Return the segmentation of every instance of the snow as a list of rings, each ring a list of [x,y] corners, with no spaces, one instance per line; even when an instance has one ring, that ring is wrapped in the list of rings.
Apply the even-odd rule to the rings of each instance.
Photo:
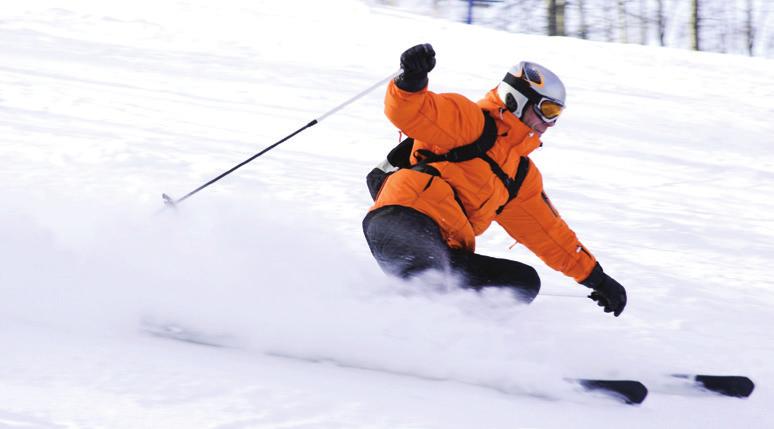
[[[288,428],[769,427],[774,382],[770,263],[774,254],[774,158],[770,146],[774,132],[774,62],[765,59],[502,33],[348,1],[220,1],[129,2],[38,0],[8,4],[0,24],[0,294],[0,428]],[[383,89],[376,90],[183,203],[178,210],[161,210],[162,191],[179,197],[395,72],[401,51],[426,40],[434,44],[439,64],[430,76],[433,91],[456,91],[476,100],[522,57],[549,66],[566,80],[570,103],[559,124],[545,135],[545,147],[534,154],[552,201],[608,272],[628,288],[630,305],[615,319],[584,298],[586,290],[543,264],[494,226],[478,240],[479,252],[532,263],[544,279],[542,293],[529,307],[515,303],[507,293],[460,291],[433,278],[406,284],[385,277],[371,259],[359,223],[371,203],[363,177],[397,141],[397,132],[382,114]],[[696,372],[751,375],[758,387],[749,400],[670,394],[661,373]],[[560,380],[570,376],[640,378],[652,389],[643,406],[627,407],[605,398],[580,394]],[[160,339],[141,331],[146,321],[178,324],[221,340],[227,347],[218,348]]]

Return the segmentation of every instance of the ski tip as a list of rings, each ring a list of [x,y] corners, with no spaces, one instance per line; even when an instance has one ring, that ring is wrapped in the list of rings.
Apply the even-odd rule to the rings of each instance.
[[[648,394],[648,389],[643,383],[633,380],[610,380],[588,379],[577,379],[576,382],[587,391],[592,391],[601,393],[618,398],[628,405],[638,405],[645,401]]]
[[[728,376],[706,375],[696,375],[693,380],[702,387],[710,391],[718,393],[725,396],[741,398],[746,398],[750,396],[754,390],[755,386],[754,382],[749,377],[743,376]]]

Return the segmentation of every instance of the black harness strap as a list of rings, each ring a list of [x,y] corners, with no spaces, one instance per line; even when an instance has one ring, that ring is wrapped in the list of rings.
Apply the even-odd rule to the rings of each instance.
[[[444,154],[438,154],[425,149],[420,149],[416,152],[423,157],[412,169],[427,172],[428,167],[433,169],[433,175],[440,175],[437,169],[426,164],[445,161],[450,162],[462,162],[478,158],[488,163],[493,173],[501,181],[508,191],[509,195],[508,201],[498,208],[496,213],[500,214],[506,205],[517,196],[520,188],[528,172],[530,163],[528,157],[521,157],[515,176],[511,178],[496,161],[491,158],[487,153],[494,145],[497,139],[497,128],[494,120],[487,112],[483,111],[485,119],[484,131],[477,140],[469,144],[455,148]],[[455,198],[460,201],[455,192]]]
[[[484,159],[489,163],[496,175],[500,176],[495,170],[495,165],[507,180],[502,179],[509,193],[509,197],[508,201],[497,209],[496,213],[499,215],[510,201],[516,198],[529,170],[530,160],[526,157],[521,157],[517,169],[515,177],[511,180],[494,161],[488,155],[484,155]]]
[[[422,156],[421,163],[429,163],[445,161],[452,162],[462,162],[486,155],[486,152],[494,146],[497,138],[497,128],[494,120],[488,113],[481,111],[484,115],[485,121],[484,129],[478,139],[471,143],[452,149],[446,153],[442,154],[437,154],[425,149],[419,149],[417,152]]]

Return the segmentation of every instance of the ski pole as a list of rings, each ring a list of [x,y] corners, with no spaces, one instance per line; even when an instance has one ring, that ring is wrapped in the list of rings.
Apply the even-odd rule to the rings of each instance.
[[[579,295],[561,294],[543,293],[539,293],[538,297],[539,296],[548,297],[569,298],[587,298],[587,296],[585,295]]]
[[[397,76],[401,70],[392,73],[388,76],[380,80],[361,92],[317,118],[285,137],[273,144],[267,147],[214,178],[188,193],[179,199],[175,199],[165,193],[162,196],[165,206],[170,207],[174,207],[190,197],[211,185],[243,166],[257,158],[303,131],[313,126],[374,90]]]

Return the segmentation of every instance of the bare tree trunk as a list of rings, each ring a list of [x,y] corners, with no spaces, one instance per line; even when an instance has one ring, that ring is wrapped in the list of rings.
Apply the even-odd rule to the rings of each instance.
[[[547,0],[548,30],[548,36],[563,36],[566,34],[565,27],[565,0]]]
[[[547,34],[550,36],[557,36],[556,8],[557,4],[556,3],[557,0],[547,0]]]
[[[700,29],[701,28],[700,5],[701,0],[691,0],[691,27],[692,49],[699,51],[701,50],[701,46]]]
[[[587,14],[585,0],[577,0],[580,23],[580,27],[579,36],[582,39],[588,39],[588,31]]]
[[[747,0],[746,15],[745,29],[746,37],[746,44],[749,57],[754,55],[755,37],[754,13],[753,6],[753,0]]]
[[[566,25],[565,16],[566,4],[566,0],[557,0],[557,32],[559,36],[566,36]]]
[[[657,19],[656,17],[657,25],[657,32],[660,46],[665,46],[666,22],[666,18],[664,8],[664,0],[657,0]]]

